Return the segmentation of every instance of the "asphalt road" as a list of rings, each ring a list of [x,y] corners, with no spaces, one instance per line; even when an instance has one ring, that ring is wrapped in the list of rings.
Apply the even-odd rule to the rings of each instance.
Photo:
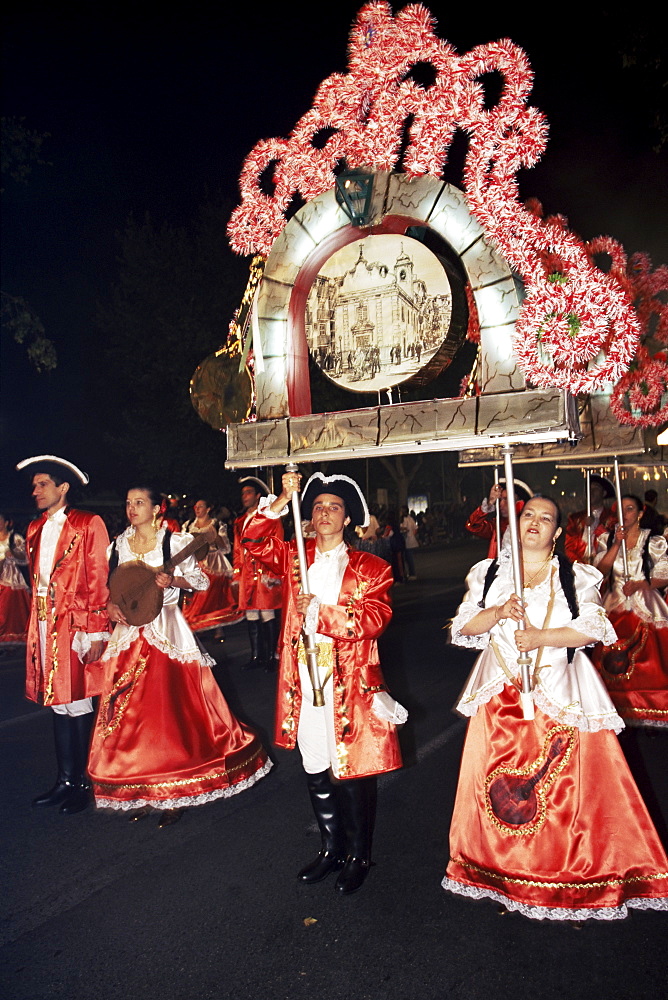
[[[543,1000],[613,1000],[666,995],[666,914],[636,911],[625,921],[588,921],[579,930],[567,923],[532,922],[516,914],[499,915],[497,905],[449,896],[440,887],[464,728],[451,709],[472,662],[471,654],[446,645],[443,627],[460,597],[465,568],[482,554],[477,542],[464,548],[420,550],[417,554],[418,581],[395,589],[395,616],[381,644],[385,672],[394,694],[412,713],[402,735],[406,767],[380,780],[373,868],[361,893],[338,898],[331,879],[312,887],[299,885],[294,874],[319,848],[297,753],[272,750],[276,766],[265,780],[238,796],[187,812],[178,824],[160,831],[153,816],[138,823],[90,810],[72,817],[30,808],[31,797],[49,787],[54,778],[50,712],[22,701],[22,664],[19,656],[0,658],[2,811],[0,995],[12,1000],[149,1000],[316,1000],[414,1000],[538,996]],[[210,647],[218,659],[217,678],[233,709],[270,739],[274,678],[258,671],[242,672],[247,649],[243,624],[228,629],[224,645]],[[665,842],[668,813],[668,737],[633,733],[622,738],[631,764]]]

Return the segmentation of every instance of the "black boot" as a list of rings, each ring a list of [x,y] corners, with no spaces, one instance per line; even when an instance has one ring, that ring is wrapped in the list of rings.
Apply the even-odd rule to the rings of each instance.
[[[375,817],[377,783],[376,777],[341,781],[339,788],[347,838],[347,855],[345,864],[337,879],[335,886],[336,891],[345,894],[350,894],[360,889],[371,867],[371,848]]]
[[[91,712],[70,718],[73,734],[72,739],[74,751],[75,773],[74,787],[68,797],[61,806],[59,812],[64,815],[73,815],[87,808],[91,800],[91,788],[87,773],[87,764],[92,726],[95,716],[95,712]]]
[[[343,849],[344,835],[341,813],[336,787],[331,781],[328,770],[314,774],[307,774],[307,784],[313,810],[317,820],[321,835],[322,847],[316,858],[298,873],[298,878],[307,885],[321,881],[333,871],[339,870],[343,864],[344,853]]]
[[[263,634],[263,664],[266,672],[271,673],[275,671],[276,667],[276,661],[275,656],[277,641],[277,621],[275,617],[262,622],[261,626]]]
[[[259,653],[260,631],[260,623],[259,619],[247,619],[247,623],[251,654],[249,661],[248,661],[243,670],[249,670],[260,666]]]
[[[74,735],[69,716],[53,712],[54,737],[58,772],[56,782],[51,790],[33,799],[32,806],[53,806],[62,805],[70,796],[75,786],[75,765],[73,741]]]

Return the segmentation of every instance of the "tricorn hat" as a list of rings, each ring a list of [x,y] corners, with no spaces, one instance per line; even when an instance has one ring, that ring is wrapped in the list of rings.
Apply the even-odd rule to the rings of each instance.
[[[523,481],[515,478],[513,479],[515,496],[516,501],[528,502],[534,495],[533,490]],[[499,478],[499,485],[505,486],[506,482],[506,478]]]
[[[592,474],[590,477],[590,483],[597,483],[602,488],[605,498],[609,499],[615,497],[615,489],[611,481],[605,477],[597,474]]]
[[[89,476],[81,470],[73,463],[54,455],[39,455],[23,460],[17,464],[16,469],[21,470],[34,465],[33,475],[41,471],[49,475],[55,474],[64,481],[72,483],[75,479],[85,486],[89,483]]]
[[[250,476],[246,476],[239,479],[239,483],[243,486],[245,484],[252,485],[261,496],[268,496],[270,492],[269,488],[265,482],[258,477]]]
[[[349,477],[342,475],[325,476],[320,472],[316,472],[310,477],[303,491],[301,499],[301,509],[303,517],[310,519],[312,515],[313,504],[316,498],[325,492],[341,498],[344,502],[353,527],[367,527],[369,523],[369,511],[363,495],[357,483]]]

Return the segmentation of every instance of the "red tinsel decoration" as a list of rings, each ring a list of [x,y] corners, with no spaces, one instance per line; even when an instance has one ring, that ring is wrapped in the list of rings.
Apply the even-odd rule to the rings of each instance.
[[[606,274],[592,263],[590,251],[559,216],[544,220],[518,201],[517,170],[535,165],[546,147],[548,124],[543,114],[526,103],[534,79],[526,54],[508,38],[477,47],[463,55],[435,35],[432,14],[423,5],[409,5],[393,16],[389,3],[369,3],[361,9],[351,30],[348,73],[331,75],[319,86],[312,109],[300,119],[289,138],[260,141],[244,162],[240,182],[242,202],[230,219],[228,231],[232,248],[240,254],[267,253],[286,223],[284,214],[296,192],[308,201],[335,186],[334,169],[343,159],[348,166],[392,171],[400,156],[403,128],[408,114],[413,116],[402,166],[408,176],[440,176],[456,128],[470,135],[464,173],[466,197],[472,213],[525,283],[526,298],[515,327],[515,350],[525,377],[535,386],[562,387],[577,393],[603,388],[623,376],[638,349],[639,323],[616,265]],[[497,105],[486,109],[481,76],[493,72],[502,76],[503,86]],[[410,77],[417,63],[430,64],[435,76],[433,84],[424,88]],[[271,197],[260,191],[259,180],[270,175],[275,189]],[[331,134],[321,149],[319,139],[326,128]]]

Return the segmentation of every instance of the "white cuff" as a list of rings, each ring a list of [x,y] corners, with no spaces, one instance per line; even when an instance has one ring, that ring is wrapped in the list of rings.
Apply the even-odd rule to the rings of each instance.
[[[287,505],[279,512],[277,513],[269,509],[271,504],[277,499],[276,495],[270,494],[268,496],[260,498],[257,511],[270,519],[279,519],[287,514],[289,510]]]
[[[305,616],[304,625],[304,630],[306,634],[313,635],[317,634],[317,628],[319,617],[320,601],[315,595],[310,602]]]

